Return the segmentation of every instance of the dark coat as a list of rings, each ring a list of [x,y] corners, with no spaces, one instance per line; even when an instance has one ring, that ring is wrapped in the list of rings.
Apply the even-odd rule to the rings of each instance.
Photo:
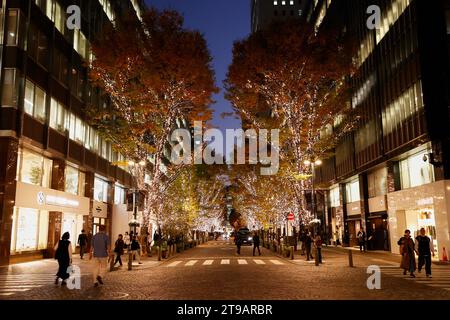
[[[415,253],[414,248],[414,242],[412,238],[406,239],[407,238],[402,238],[401,240],[400,251],[402,258],[400,267],[403,269],[410,270],[410,265],[412,261],[414,272],[416,269]]]
[[[116,239],[115,245],[114,252],[120,255],[122,255],[124,254],[124,250],[125,244],[123,240],[122,239],[118,239],[117,241]]]

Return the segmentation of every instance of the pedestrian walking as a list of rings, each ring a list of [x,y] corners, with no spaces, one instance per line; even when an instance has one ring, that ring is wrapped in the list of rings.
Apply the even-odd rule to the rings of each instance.
[[[306,259],[308,262],[311,259],[313,259],[313,257],[311,253],[311,248],[313,240],[311,233],[309,232],[306,236],[305,241]]]
[[[337,229],[334,234],[335,236],[335,246],[338,247],[336,246],[340,245],[339,232]]]
[[[322,256],[321,252],[322,246],[322,240],[319,234],[317,234],[314,240],[314,246],[316,250],[316,254],[318,255],[318,259],[319,263],[322,263]]]
[[[237,254],[240,255],[241,250],[242,240],[238,233],[236,235],[236,242],[237,250]]]
[[[84,254],[86,251],[86,249],[88,241],[87,235],[85,233],[85,229],[81,230],[81,234],[79,234],[77,243],[80,247],[80,258],[83,259]]]
[[[366,252],[366,234],[364,230],[365,229],[360,229],[357,235],[359,247],[360,247],[360,252]]]
[[[137,257],[138,263],[138,264],[142,264],[141,260],[140,251],[140,245],[138,240],[136,236],[133,236],[131,243],[131,249],[133,260]]]
[[[400,253],[402,256],[401,264],[400,266],[404,271],[404,276],[409,271],[411,278],[416,278],[414,273],[416,269],[415,252],[415,246],[410,234],[410,230],[406,229],[404,235],[398,242],[400,249]]]
[[[99,228],[99,232],[93,236],[90,255],[90,259],[94,258],[94,268],[93,272],[94,286],[98,287],[99,283],[103,285],[103,281],[104,275],[106,269],[108,257],[110,256],[110,238],[105,234],[106,226],[100,224]]]
[[[257,232],[255,232],[253,238],[253,256],[255,256],[255,251],[257,248],[259,256],[261,256],[260,247],[259,249],[260,244],[260,240],[259,236]]]
[[[124,253],[124,250],[125,244],[123,240],[123,235],[119,233],[118,238],[115,243],[114,254],[115,252],[115,256],[114,267],[118,261],[121,267],[122,267],[123,263],[122,262],[121,257]]]
[[[425,265],[426,276],[430,278],[432,277],[431,270],[431,254],[434,258],[435,254],[434,253],[434,248],[433,243],[431,238],[425,235],[425,228],[420,228],[420,234],[416,238],[415,248],[418,253],[418,272],[420,273],[423,266]]]
[[[72,261],[72,251],[69,232],[65,232],[62,237],[54,247],[55,253],[55,259],[57,259],[59,267],[56,276],[55,284],[58,284],[60,277],[62,280],[61,286],[67,285],[66,281],[70,276],[68,272],[68,268]]]

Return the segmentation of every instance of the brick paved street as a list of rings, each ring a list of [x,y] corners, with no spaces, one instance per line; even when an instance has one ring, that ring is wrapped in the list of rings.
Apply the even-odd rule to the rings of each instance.
[[[304,257],[297,255],[294,261],[280,257],[266,249],[262,249],[262,256],[253,258],[250,247],[242,247],[241,256],[236,256],[234,245],[221,241],[212,241],[174,256],[169,259],[158,262],[156,257],[146,258],[144,264],[129,271],[124,267],[119,270],[107,273],[104,287],[93,288],[90,272],[91,262],[78,260],[73,262],[81,267],[82,279],[81,290],[73,290],[52,284],[57,266],[55,261],[47,260],[0,268],[0,299],[168,299],[173,300],[210,299],[214,300],[231,299],[241,300],[248,299],[368,299],[372,300],[381,299],[450,299],[450,268],[446,266],[433,266],[434,279],[426,279],[422,273],[415,280],[403,276],[395,261],[396,257],[389,254],[369,253],[365,255],[354,253],[355,268],[348,267],[347,254],[342,249],[324,248],[324,264],[317,267],[312,263],[304,261]],[[382,271],[381,290],[368,290],[366,284],[366,266],[372,264],[380,265]]]

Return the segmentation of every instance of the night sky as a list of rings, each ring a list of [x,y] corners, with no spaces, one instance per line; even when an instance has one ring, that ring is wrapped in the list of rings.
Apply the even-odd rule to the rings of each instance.
[[[230,103],[224,99],[222,90],[223,84],[222,82],[226,75],[227,69],[232,59],[232,50],[233,42],[245,38],[250,32],[250,0],[146,0],[147,6],[153,6],[159,9],[173,9],[178,11],[185,17],[185,26],[190,29],[195,29],[200,31],[205,37],[208,43],[213,59],[213,64],[216,74],[216,85],[222,89],[214,98],[217,103],[211,107],[215,110],[212,122],[213,125],[223,130],[227,128],[240,128],[241,124],[240,119],[235,119],[234,116],[223,118],[219,115],[224,112],[233,112]]]

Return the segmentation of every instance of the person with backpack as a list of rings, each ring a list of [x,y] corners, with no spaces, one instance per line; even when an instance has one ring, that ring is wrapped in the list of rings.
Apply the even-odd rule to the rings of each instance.
[[[68,272],[67,272],[70,265],[72,261],[72,251],[69,232],[65,232],[62,236],[61,240],[59,240],[54,249],[55,251],[55,259],[57,259],[59,267],[56,276],[55,284],[58,284],[60,277],[62,280],[61,286],[67,285],[66,281],[70,276]]]
[[[432,240],[427,236],[425,234],[425,228],[420,228],[420,234],[416,238],[415,249],[418,254],[418,272],[420,273],[423,266],[425,265],[426,275],[428,278],[432,278],[431,271],[431,254],[434,258],[434,248]]]

